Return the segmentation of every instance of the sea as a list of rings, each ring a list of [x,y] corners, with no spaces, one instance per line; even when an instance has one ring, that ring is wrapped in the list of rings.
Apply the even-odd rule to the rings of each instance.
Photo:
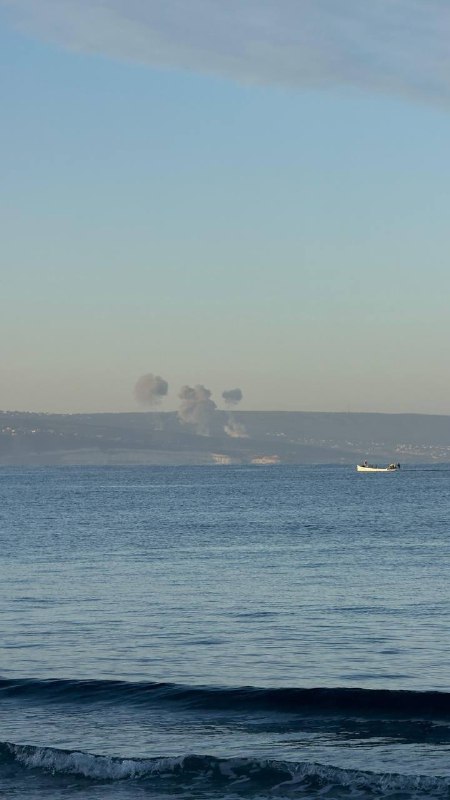
[[[392,798],[450,798],[450,466],[410,465],[394,473],[357,474],[355,466],[223,466],[0,468],[0,797],[17,800],[125,800],[178,798],[182,800],[262,800],[268,798]]]

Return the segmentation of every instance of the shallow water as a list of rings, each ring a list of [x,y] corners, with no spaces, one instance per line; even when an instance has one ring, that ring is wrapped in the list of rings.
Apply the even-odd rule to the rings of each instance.
[[[1,714],[0,789],[6,797],[132,798],[138,795],[196,797],[348,796],[383,797],[450,796],[450,696],[447,692],[449,654],[450,469],[406,468],[397,473],[359,475],[352,467],[250,467],[1,469],[0,474],[0,606],[2,614],[0,661],[0,710]]]

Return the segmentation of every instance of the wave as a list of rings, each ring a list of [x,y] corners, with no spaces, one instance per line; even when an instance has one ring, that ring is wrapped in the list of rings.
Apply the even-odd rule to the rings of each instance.
[[[189,708],[289,712],[303,714],[349,714],[356,717],[371,715],[394,715],[410,718],[450,719],[450,693],[435,691],[388,690],[339,687],[333,688],[278,688],[186,686],[168,683],[146,682],[132,682],[109,680],[75,680],[53,679],[43,680],[13,679],[0,679],[0,698],[27,698],[47,702],[97,703],[151,705],[173,703]]]
[[[152,782],[164,781],[166,788],[172,781],[179,785],[203,790],[217,788],[237,791],[270,790],[271,793],[293,796],[297,794],[322,795],[337,792],[346,795],[380,797],[398,794],[405,798],[449,796],[450,780],[438,777],[416,776],[349,770],[311,762],[291,762],[245,758],[218,758],[207,755],[190,755],[172,758],[126,759],[97,755],[81,751],[70,751],[16,744],[6,742],[0,744],[0,764],[13,761],[26,769],[39,770],[56,776],[69,775],[96,781],[119,781],[134,780]]]

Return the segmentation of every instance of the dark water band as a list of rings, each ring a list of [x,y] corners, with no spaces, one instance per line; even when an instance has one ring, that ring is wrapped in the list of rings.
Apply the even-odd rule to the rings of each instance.
[[[149,705],[172,703],[188,708],[249,710],[309,714],[349,714],[353,716],[386,715],[440,719],[450,718],[450,693],[431,691],[425,692],[338,687],[334,688],[274,688],[189,686],[166,683],[99,680],[71,680],[67,679],[27,680],[0,679],[0,698],[28,698],[45,702],[99,703]]]

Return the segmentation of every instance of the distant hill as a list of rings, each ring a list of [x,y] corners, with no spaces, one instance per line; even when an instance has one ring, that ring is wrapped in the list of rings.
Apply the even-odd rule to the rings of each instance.
[[[3,411],[0,415],[0,465],[103,464],[167,464],[288,463],[292,464],[353,463],[363,458],[380,462],[396,461],[413,463],[450,462],[450,416],[402,414],[254,411],[225,412],[216,410],[200,427],[185,423],[173,412],[74,414],[49,414]]]

